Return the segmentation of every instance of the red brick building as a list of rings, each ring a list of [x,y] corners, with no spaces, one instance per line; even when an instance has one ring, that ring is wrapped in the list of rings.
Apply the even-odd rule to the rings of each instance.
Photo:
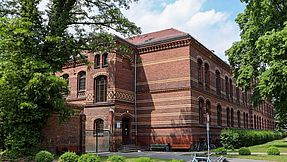
[[[148,146],[153,143],[159,143],[170,144],[172,148],[189,148],[196,142],[206,138],[206,112],[210,113],[210,124],[211,140],[213,144],[219,139],[220,129],[228,127],[247,129],[259,129],[274,130],[274,111],[271,102],[264,102],[257,107],[251,107],[249,100],[251,92],[243,92],[237,87],[233,79],[230,66],[219,58],[203,45],[188,34],[174,29],[168,29],[146,34],[123,40],[119,38],[121,42],[129,45],[134,51],[134,55],[129,55],[113,53],[85,53],[89,62],[93,63],[90,67],[80,63],[65,66],[62,72],[57,74],[67,79],[70,89],[70,93],[67,97],[67,102],[77,106],[80,111],[75,115],[74,120],[67,123],[69,129],[75,128],[72,134],[63,127],[56,133],[59,135],[52,135],[54,128],[58,127],[56,123],[48,125],[45,131],[46,135],[45,141],[52,141],[47,146],[55,145],[59,146],[60,137],[70,135],[74,142],[67,137],[66,143],[71,147],[83,148],[88,152],[96,149],[105,151],[109,149],[116,150],[120,145],[129,144],[134,144],[142,146]],[[94,134],[98,133],[98,140]]]

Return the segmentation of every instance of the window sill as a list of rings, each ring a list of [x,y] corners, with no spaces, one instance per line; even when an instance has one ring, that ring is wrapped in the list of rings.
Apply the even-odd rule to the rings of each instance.
[[[108,67],[108,63],[107,65],[102,65],[102,68],[104,68]]]

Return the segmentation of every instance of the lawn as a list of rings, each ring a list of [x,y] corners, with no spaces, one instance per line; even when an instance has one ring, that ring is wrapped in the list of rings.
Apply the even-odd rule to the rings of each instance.
[[[253,146],[249,147],[249,148],[253,154],[254,153],[259,152],[266,153],[266,152],[268,148],[268,147],[273,146],[277,147],[280,151],[282,153],[287,153],[287,139],[285,138],[286,139],[272,141],[264,144]]]
[[[224,155],[224,157],[231,158],[249,159],[258,160],[264,160],[268,161],[281,162],[287,162],[287,155],[273,156],[275,155],[250,155],[246,156],[240,155],[235,155],[227,154],[229,155]]]

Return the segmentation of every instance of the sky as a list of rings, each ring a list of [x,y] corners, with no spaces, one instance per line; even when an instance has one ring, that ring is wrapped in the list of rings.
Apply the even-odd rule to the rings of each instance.
[[[142,33],[147,33],[170,28],[174,28],[182,31],[188,33],[209,49],[215,51],[215,54],[225,61],[227,61],[227,58],[223,52],[231,47],[232,43],[240,39],[239,34],[240,33],[239,28],[235,21],[237,14],[244,11],[245,5],[238,0],[140,0],[137,2],[132,3],[130,9],[126,11],[123,11],[124,15],[131,21],[136,23],[142,29]]]
[[[123,14],[131,21],[141,28],[143,34],[170,28],[174,28],[189,34],[200,42],[209,49],[214,51],[215,54],[225,61],[227,61],[227,58],[223,52],[231,47],[232,43],[239,40],[239,28],[235,21],[237,14],[244,11],[245,5],[238,0],[138,0],[138,2],[131,3],[129,10],[122,10]],[[44,10],[48,0],[43,0],[39,7]]]

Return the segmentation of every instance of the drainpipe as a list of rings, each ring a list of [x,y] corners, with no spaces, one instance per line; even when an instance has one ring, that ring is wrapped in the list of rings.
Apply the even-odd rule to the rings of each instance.
[[[135,127],[135,134],[136,138],[135,142],[137,145],[138,135],[138,126],[137,111],[137,107],[136,103],[137,105],[136,99],[137,101],[137,86],[136,88],[137,79],[136,81],[137,75],[137,52],[134,52],[134,113],[135,119],[134,117]]]

